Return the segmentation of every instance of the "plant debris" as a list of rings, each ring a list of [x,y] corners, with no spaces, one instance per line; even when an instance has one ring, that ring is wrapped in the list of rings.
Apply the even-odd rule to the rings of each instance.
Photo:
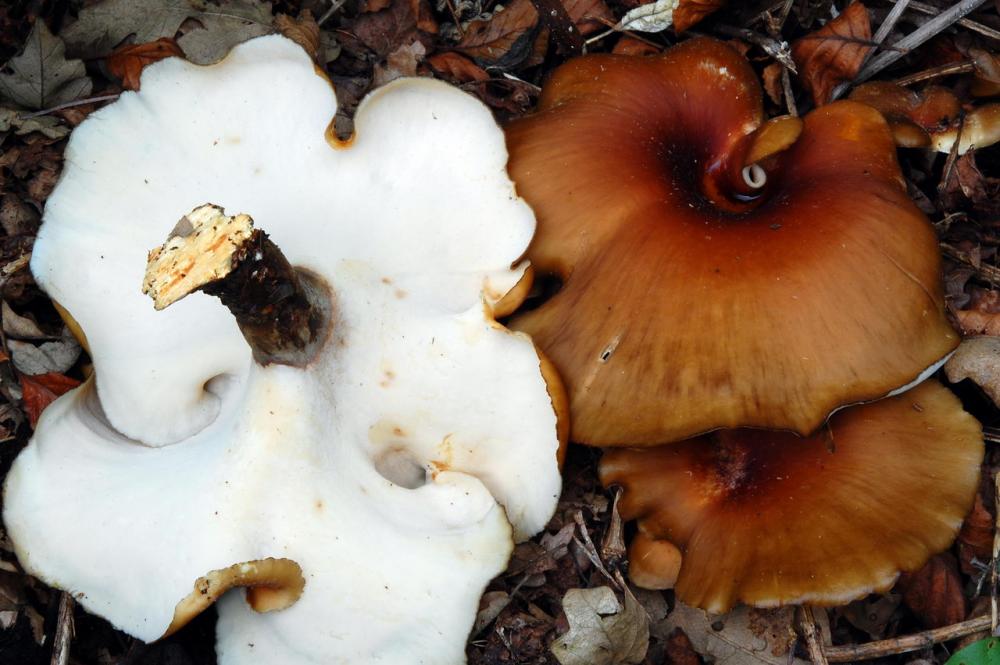
[[[696,33],[725,38],[749,58],[764,85],[766,114],[798,113],[847,95],[866,79],[897,83],[918,105],[942,90],[956,99],[956,113],[936,119],[956,127],[970,111],[997,101],[1000,90],[1000,3],[987,1],[781,0],[727,3],[715,0],[275,0],[63,0],[4,3],[0,8],[0,287],[3,333],[0,347],[0,480],[48,404],[89,377],[89,361],[27,269],[47,198],[59,176],[68,135],[87,115],[125,90],[138,89],[143,68],[161,58],[183,56],[200,63],[216,62],[234,45],[256,35],[279,31],[303,45],[336,87],[340,107],[335,130],[349,137],[353,109],[372,88],[400,76],[430,76],[447,80],[488,104],[502,123],[533,111],[542,85],[558,65],[580,52],[652,55]],[[989,604],[998,597],[993,580],[996,501],[994,478],[1000,463],[1000,146],[937,156],[917,147],[898,152],[911,196],[934,223],[941,241],[949,313],[967,339],[940,373],[984,426],[989,447],[980,491],[952,550],[904,577],[894,589],[838,608],[814,611],[819,647],[833,662],[877,656],[880,665],[982,663],[997,649],[993,639],[954,652],[989,628]],[[647,592],[624,586],[628,566],[619,550],[634,536],[613,511],[614,495],[596,480],[597,452],[572,447],[564,470],[565,484],[558,511],[544,533],[517,548],[506,572],[484,594],[466,652],[471,665],[625,663],[693,665],[708,661],[723,665],[804,663],[812,652],[791,608],[772,610],[737,609],[720,618],[677,603],[672,592]],[[214,665],[214,620],[210,612],[171,638],[145,646],[62,599],[67,597],[22,574],[0,529],[0,663],[50,665],[60,642],[70,648],[65,661],[77,665]],[[447,196],[447,183],[427,182],[428,189]],[[595,141],[592,159],[603,159]]]

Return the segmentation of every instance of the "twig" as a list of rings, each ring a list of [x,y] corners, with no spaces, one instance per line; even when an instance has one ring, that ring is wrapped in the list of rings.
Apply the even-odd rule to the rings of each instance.
[[[984,434],[984,438],[987,442],[1000,444],[1000,428],[986,427],[983,428]]]
[[[937,643],[948,641],[976,633],[989,630],[991,626],[991,616],[982,616],[949,626],[925,631],[911,635],[861,644],[828,647],[824,649],[827,661],[831,663],[867,660],[914,651],[927,648]]]
[[[624,525],[618,510],[618,503],[623,493],[621,487],[615,487],[613,500],[611,506],[609,523],[602,542],[600,554],[603,560],[619,562],[625,558],[627,550],[624,544]]]
[[[940,243],[940,247],[943,255],[965,265],[969,266],[975,270],[978,277],[994,285],[1000,285],[1000,268],[975,261],[968,252],[966,252],[946,243]]]
[[[807,649],[810,659],[814,665],[828,665],[828,660],[826,656],[812,610],[810,606],[803,605],[798,608],[797,617],[800,631],[806,642]]]
[[[722,34],[743,39],[760,47],[768,54],[794,73],[797,73],[796,66],[791,56],[787,42],[777,40],[760,34],[748,29],[724,25],[720,25],[715,28]]]
[[[786,67],[782,67],[782,86],[787,108],[790,115],[796,117],[799,115],[795,101],[791,81],[790,70]]]
[[[998,577],[997,562],[1000,555],[1000,529],[997,529],[995,524],[991,566],[991,587],[990,591],[991,605],[991,634],[995,634],[998,626],[998,600],[997,596],[998,586]],[[996,472],[994,476],[995,500],[995,514],[1000,517],[1000,472]]]
[[[935,78],[957,74],[975,71],[975,67],[973,63],[969,61],[962,61],[964,62],[951,63],[931,68],[898,79],[894,82],[899,85],[904,86]]]
[[[576,510],[573,515],[575,521],[582,536],[583,542],[574,537],[574,541],[583,548],[584,552],[598,570],[616,586],[620,586],[615,579],[607,570],[604,566],[590,537],[584,519],[580,510]]]
[[[322,26],[338,10],[346,3],[346,0],[331,0],[331,5],[317,21],[317,25]]]
[[[909,4],[911,0],[896,0],[893,7],[888,14],[873,37],[873,41],[879,45],[887,38]]]
[[[120,94],[113,94],[80,99],[69,102],[21,116],[22,120],[46,115],[56,111],[88,104],[116,100]]]
[[[1000,41],[1000,32],[994,29],[970,19],[962,18],[957,21],[957,24],[992,39]],[[936,15],[941,9],[913,0],[910,3],[913,10],[930,15]]]
[[[68,593],[62,592],[60,596],[56,629],[53,641],[53,648],[50,661],[50,665],[68,665],[71,644],[74,633],[73,614],[74,601]]]
[[[461,24],[461,18],[457,8],[453,0],[446,0],[446,4],[452,16],[459,39],[464,39],[464,30]]]
[[[870,78],[890,65],[907,53],[943,31],[985,3],[987,0],[961,0],[911,33],[894,44],[894,50],[885,51],[872,59],[855,78],[854,83],[860,83]]]

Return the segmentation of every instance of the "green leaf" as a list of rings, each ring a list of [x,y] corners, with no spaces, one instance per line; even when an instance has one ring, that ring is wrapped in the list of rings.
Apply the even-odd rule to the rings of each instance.
[[[52,35],[42,20],[36,20],[22,53],[9,61],[0,77],[0,100],[6,100],[20,107],[37,110],[73,101],[91,93],[93,83],[87,78],[83,62],[79,60],[66,60],[63,41]]]
[[[945,665],[1000,665],[1000,638],[992,637],[974,643],[954,654],[946,661]]]

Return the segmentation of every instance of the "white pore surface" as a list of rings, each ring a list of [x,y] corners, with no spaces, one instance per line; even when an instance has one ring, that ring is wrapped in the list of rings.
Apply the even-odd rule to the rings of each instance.
[[[419,79],[397,81],[368,97],[356,113],[356,141],[348,148],[332,149],[323,136],[337,106],[331,89],[299,47],[276,35],[244,43],[219,65],[200,67],[175,59],[153,65],[143,74],[141,90],[94,114],[71,136],[63,177],[50,199],[31,265],[39,283],[78,320],[89,338],[97,378],[52,404],[6,480],[4,520],[28,571],[79,596],[83,606],[142,639],[156,639],[170,623],[174,607],[207,571],[262,557],[288,557],[301,564],[307,584],[301,600],[288,610],[257,615],[235,591],[220,605],[219,648],[222,665],[249,663],[451,664],[464,662],[464,645],[484,585],[505,567],[513,535],[523,539],[544,526],[559,495],[556,420],[531,341],[493,324],[489,308],[520,279],[524,267],[510,269],[532,238],[534,219],[506,176],[504,137],[482,104],[444,83]],[[147,250],[161,243],[182,214],[208,201],[252,216],[295,264],[321,274],[334,291],[336,324],[322,356],[308,369],[256,366],[231,316],[217,300],[198,293],[159,313],[140,291]]]

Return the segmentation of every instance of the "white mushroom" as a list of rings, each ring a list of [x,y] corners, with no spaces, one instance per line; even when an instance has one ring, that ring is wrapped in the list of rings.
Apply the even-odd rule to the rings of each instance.
[[[483,586],[504,568],[513,542],[542,529],[559,495],[556,380],[546,372],[530,339],[495,324],[492,308],[522,280],[527,267],[515,264],[533,235],[534,219],[506,176],[504,137],[486,108],[469,96],[435,80],[401,80],[372,93],[357,110],[355,138],[347,145],[326,138],[337,100],[302,49],[276,35],[244,43],[217,65],[202,68],[174,58],[151,66],[143,74],[142,89],[95,113],[74,132],[66,152],[66,170],[50,200],[31,264],[39,284],[75,318],[87,336],[97,377],[50,406],[5,482],[4,520],[27,571],[78,596],[82,605],[143,640],[152,640],[173,629],[230,585],[262,585],[250,598],[257,609],[290,608],[264,614],[252,611],[238,592],[221,601],[218,646],[222,665],[246,663],[460,663]],[[198,293],[158,312],[141,292],[147,249],[159,245],[180,216],[206,201],[253,217],[295,266],[318,276],[331,290],[332,324],[317,355],[304,367],[256,364],[232,316],[216,299]]]

